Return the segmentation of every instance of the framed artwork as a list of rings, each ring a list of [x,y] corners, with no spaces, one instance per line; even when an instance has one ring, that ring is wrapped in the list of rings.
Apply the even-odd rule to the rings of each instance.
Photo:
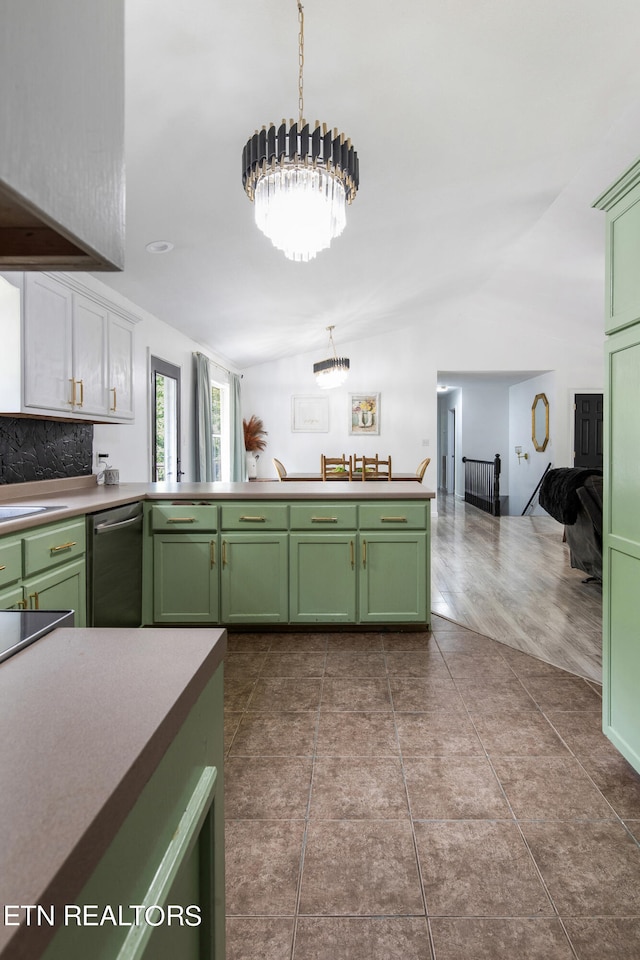
[[[380,393],[355,393],[350,395],[349,430],[350,435],[378,435],[380,431]]]
[[[292,432],[329,432],[329,404],[327,396],[292,396]]]

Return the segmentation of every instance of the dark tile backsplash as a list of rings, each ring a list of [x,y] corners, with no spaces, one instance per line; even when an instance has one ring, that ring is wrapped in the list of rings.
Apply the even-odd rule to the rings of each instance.
[[[0,417],[0,484],[7,484],[90,475],[92,470],[93,424],[8,417]]]

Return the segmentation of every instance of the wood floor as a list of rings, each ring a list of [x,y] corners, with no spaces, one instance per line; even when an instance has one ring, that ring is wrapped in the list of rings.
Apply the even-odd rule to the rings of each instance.
[[[437,515],[432,517],[432,611],[494,639],[583,677],[601,682],[601,624],[602,602],[601,587],[594,583],[583,584],[586,573],[571,568],[568,547],[562,542],[563,527],[550,517],[493,517],[451,496],[438,494]]]

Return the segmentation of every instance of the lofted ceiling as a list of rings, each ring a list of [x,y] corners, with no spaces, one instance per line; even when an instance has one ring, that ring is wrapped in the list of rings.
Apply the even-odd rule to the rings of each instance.
[[[263,124],[298,117],[297,0],[125,0],[127,217],[125,272],[98,276],[141,307],[192,337],[238,368],[327,346],[325,326],[335,323],[337,344],[389,330],[437,323],[440,316],[471,301],[481,290],[517,304],[523,285],[558,284],[547,300],[573,301],[559,287],[601,289],[603,221],[589,203],[640,151],[640,135],[612,142],[611,133],[637,105],[640,82],[640,4],[635,0],[460,0],[305,0],[305,116],[346,132],[360,157],[360,188],[343,235],[309,264],[290,262],[257,230],[241,181],[241,151],[248,137]],[[152,241],[171,241],[172,252],[152,255],[144,248]],[[602,169],[594,181],[583,175],[596,158]]]

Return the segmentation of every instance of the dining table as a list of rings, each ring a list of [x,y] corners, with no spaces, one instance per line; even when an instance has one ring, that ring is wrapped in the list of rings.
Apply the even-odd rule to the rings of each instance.
[[[384,476],[375,477],[375,476],[368,477],[365,482],[379,482],[410,481],[421,482],[421,478],[414,472],[410,473],[394,472],[391,478]],[[289,472],[281,479],[284,481],[322,481],[322,476],[320,472]],[[326,482],[343,481],[349,481],[349,475],[347,471],[335,471]],[[361,472],[354,472],[351,478],[352,482],[363,482]]]

